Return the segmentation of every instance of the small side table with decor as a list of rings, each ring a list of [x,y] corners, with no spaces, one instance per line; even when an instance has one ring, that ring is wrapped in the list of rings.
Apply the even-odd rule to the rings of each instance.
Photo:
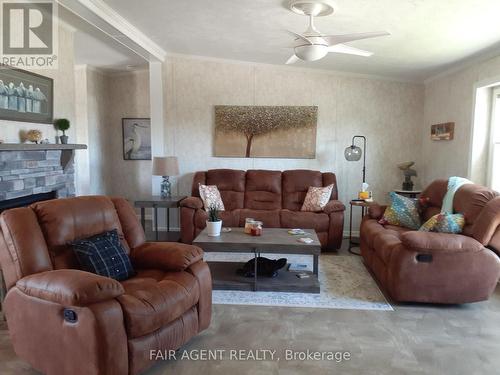
[[[350,204],[349,227],[349,245],[348,250],[351,254],[358,255],[362,255],[353,251],[352,252],[352,248],[360,245],[360,241],[353,238],[352,233],[353,211],[353,207],[361,207],[361,217],[365,217],[364,216],[369,206],[376,204],[375,202],[367,202],[363,200],[352,200],[348,203]]]
[[[421,190],[401,190],[395,189],[397,190],[392,190],[396,193],[405,197],[414,199],[418,197],[422,192]]]
[[[154,216],[154,224],[155,240],[158,241],[159,239],[158,220],[158,208],[165,208],[167,212],[166,218],[167,228],[167,241],[175,241],[179,239],[170,239],[170,208],[178,208],[181,200],[187,197],[185,196],[172,196],[168,197],[154,196],[150,196],[141,199],[134,202],[134,206],[141,209],[141,223],[146,233],[145,220],[145,208],[152,208]]]

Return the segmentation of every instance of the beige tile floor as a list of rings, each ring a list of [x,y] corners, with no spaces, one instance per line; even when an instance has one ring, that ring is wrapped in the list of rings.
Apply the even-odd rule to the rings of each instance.
[[[231,349],[267,349],[276,350],[280,361],[241,361],[227,360],[228,354],[223,360],[203,361],[178,360],[159,362],[145,373],[149,375],[168,374],[312,374],[500,374],[500,287],[488,302],[457,306],[395,305],[395,311],[367,311],[239,306],[218,305],[214,307],[211,327],[188,343],[182,350],[225,349],[227,354]],[[0,374],[37,374],[29,365],[17,358],[11,347],[5,322],[0,321]],[[286,361],[283,354],[286,349],[302,351],[348,351],[352,358],[339,364],[334,361]],[[346,251],[342,249],[340,253],[345,255]]]

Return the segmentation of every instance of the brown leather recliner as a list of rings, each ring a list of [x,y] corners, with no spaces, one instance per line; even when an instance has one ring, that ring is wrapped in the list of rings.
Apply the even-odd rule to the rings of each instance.
[[[366,264],[394,300],[400,302],[451,303],[466,303],[487,300],[495,289],[500,276],[500,261],[495,252],[500,252],[500,196],[495,192],[479,185],[469,184],[461,187],[455,194],[453,204],[455,212],[464,214],[466,223],[462,234],[453,234],[415,231],[396,226],[378,224],[386,206],[372,206],[362,222],[361,229],[361,252]],[[442,202],[447,190],[447,180],[436,180],[423,191],[421,197],[428,199],[428,205],[422,213],[422,219],[426,220],[440,212]]]
[[[154,363],[150,358],[150,350],[162,350],[177,349],[198,333],[208,327],[211,319],[211,278],[208,266],[202,259],[204,253],[197,247],[183,244],[145,242],[145,235],[130,204],[125,199],[94,196],[54,200],[35,204],[27,208],[17,208],[3,212],[0,218],[0,259],[8,291],[3,305],[12,342],[17,355],[26,360],[36,369],[46,374],[83,374],[116,375],[137,374]],[[123,282],[79,270],[73,251],[68,244],[74,240],[88,237],[117,228],[138,275]]]
[[[224,226],[231,227],[240,227],[244,226],[246,218],[253,218],[263,222],[264,227],[281,228],[292,228],[315,229],[323,249],[328,250],[334,250],[340,248],[343,235],[344,212],[345,206],[338,200],[337,183],[335,174],[309,170],[290,170],[286,171],[252,170],[247,171],[227,169],[214,169],[195,173],[192,185],[192,196],[181,201],[181,241],[190,244],[193,240],[206,226],[207,214],[203,208],[203,204],[199,194],[199,184],[216,185],[220,192],[225,208],[220,214]],[[307,192],[310,186],[322,187],[334,184],[330,200],[322,212],[306,212],[300,211]]]

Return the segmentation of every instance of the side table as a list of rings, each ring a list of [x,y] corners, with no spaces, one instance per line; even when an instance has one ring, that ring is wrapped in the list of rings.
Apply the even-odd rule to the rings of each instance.
[[[164,198],[160,196],[148,196],[134,202],[134,206],[141,209],[141,223],[145,231],[145,208],[153,208],[154,215],[155,231],[154,229],[156,242],[159,240],[158,219],[158,208],[165,208],[167,211],[166,219],[167,221],[167,237],[170,232],[170,208],[178,208],[181,200],[187,197],[185,196],[173,196]]]
[[[423,192],[420,190],[402,190],[394,189],[396,190],[392,190],[396,193],[403,196],[414,199],[418,197],[417,196],[421,194]]]
[[[352,234],[353,211],[353,207],[361,207],[361,213],[363,218],[368,207],[376,203],[374,202],[366,202],[363,200],[352,200],[348,203],[350,204],[349,227],[349,244],[348,251],[352,254],[360,256],[362,254],[352,251],[352,247],[360,245],[360,241],[354,241]]]

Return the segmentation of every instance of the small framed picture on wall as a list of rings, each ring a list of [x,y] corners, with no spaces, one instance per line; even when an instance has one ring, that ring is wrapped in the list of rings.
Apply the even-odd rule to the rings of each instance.
[[[150,118],[122,118],[123,144],[123,156],[124,160],[152,160],[151,147],[151,129]]]
[[[454,131],[455,123],[453,122],[447,122],[449,123],[436,124],[431,126],[431,139],[435,141],[452,140],[454,139]]]

